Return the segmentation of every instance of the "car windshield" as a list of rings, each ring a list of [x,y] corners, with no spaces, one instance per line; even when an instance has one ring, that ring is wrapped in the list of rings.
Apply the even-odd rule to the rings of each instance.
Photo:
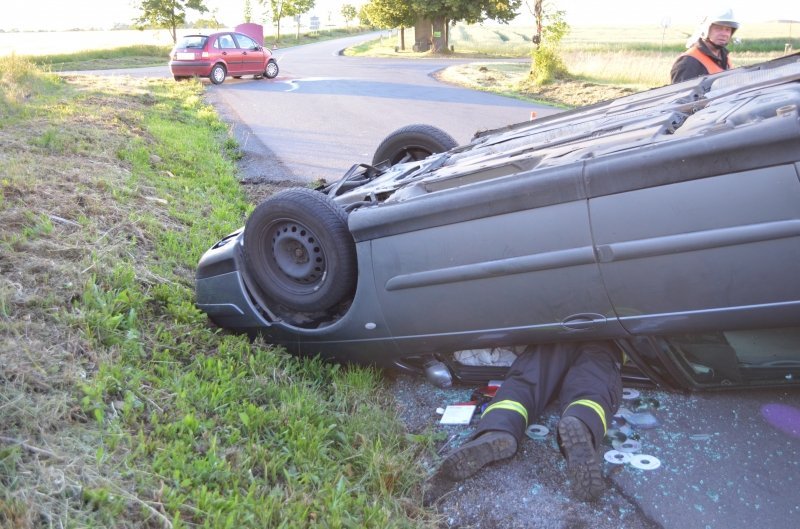
[[[191,48],[202,49],[204,46],[208,38],[207,36],[195,35],[183,37],[179,42],[176,47],[179,48]]]

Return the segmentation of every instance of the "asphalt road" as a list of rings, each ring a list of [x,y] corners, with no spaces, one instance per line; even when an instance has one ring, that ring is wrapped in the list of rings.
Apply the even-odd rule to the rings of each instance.
[[[267,175],[272,178],[286,177],[300,181],[310,181],[323,178],[329,181],[337,180],[355,163],[370,162],[377,146],[390,132],[408,124],[421,123],[433,125],[446,131],[459,143],[467,143],[477,130],[495,128],[530,119],[532,110],[541,116],[558,112],[552,108],[439,83],[430,75],[455,61],[354,58],[339,55],[340,50],[366,38],[362,36],[273,51],[281,69],[277,79],[257,81],[251,79],[229,80],[218,86],[209,85],[207,93],[212,100],[227,108],[230,120],[244,124],[246,130],[237,131],[239,138],[247,153],[259,158],[265,151],[281,162],[283,174]]]
[[[495,465],[448,495],[440,507],[451,527],[592,527],[596,528],[735,529],[742,528],[797,529],[800,523],[800,390],[777,389],[685,394],[661,390],[644,392],[660,402],[654,427],[639,431],[640,452],[657,458],[658,467],[648,470],[605,462],[611,490],[598,505],[576,506],[565,495],[561,475],[564,466],[552,439],[527,442],[512,460]],[[460,143],[466,143],[477,130],[493,128],[529,119],[532,110],[542,117],[557,110],[437,83],[430,75],[454,61],[347,58],[337,52],[365,37],[354,38],[274,51],[282,71],[275,80],[231,79],[218,86],[208,84],[207,97],[231,125],[244,150],[243,179],[271,181],[292,180],[302,183],[320,178],[335,181],[354,163],[368,162],[380,141],[393,130],[410,123],[427,123],[444,129]],[[434,408],[464,400],[471,388],[437,389],[420,380],[402,379],[405,409],[401,412],[414,429],[439,428]],[[469,427],[446,427],[451,444],[468,435]],[[133,75],[168,76],[166,68],[141,69]],[[553,431],[557,417],[549,416],[538,419]]]

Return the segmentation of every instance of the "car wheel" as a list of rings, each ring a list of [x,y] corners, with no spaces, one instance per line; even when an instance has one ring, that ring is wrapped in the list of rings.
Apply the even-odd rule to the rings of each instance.
[[[374,166],[386,161],[391,166],[404,162],[423,159],[433,154],[449,150],[459,145],[452,137],[441,129],[429,125],[416,124],[403,127],[389,134],[380,144],[376,150],[372,162]]]
[[[277,193],[260,204],[246,221],[243,248],[247,271],[266,297],[292,310],[303,312],[317,312],[326,310],[342,301],[354,291],[357,273],[355,245],[347,225],[347,213],[327,195],[310,189],[294,188]]]
[[[210,73],[210,79],[212,83],[218,85],[223,83],[226,77],[227,73],[224,65],[220,64],[215,64]]]
[[[279,69],[278,65],[276,61],[272,59],[270,59],[267,64],[265,69],[264,76],[269,79],[273,79],[273,78],[277,77],[278,73],[279,73]]]

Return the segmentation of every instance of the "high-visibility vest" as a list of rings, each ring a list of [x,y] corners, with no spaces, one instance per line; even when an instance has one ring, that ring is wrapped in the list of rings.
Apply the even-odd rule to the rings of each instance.
[[[681,55],[692,57],[700,62],[705,67],[709,74],[715,74],[724,71],[720,66],[707,55],[702,52],[697,46],[693,46]],[[727,59],[727,69],[732,69],[732,64],[729,56]]]

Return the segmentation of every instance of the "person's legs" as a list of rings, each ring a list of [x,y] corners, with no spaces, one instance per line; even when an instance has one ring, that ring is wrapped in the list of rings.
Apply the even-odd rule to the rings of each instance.
[[[559,445],[567,461],[569,477],[574,495],[584,501],[599,498],[604,489],[599,452],[609,421],[618,408],[621,398],[622,387],[620,375],[620,353],[612,343],[585,343],[579,348],[572,366],[567,373],[562,384],[559,398],[563,411],[558,426]]]
[[[469,441],[449,454],[442,463],[441,470],[446,478],[453,480],[462,480],[472,475],[486,464],[513,456],[529,422],[541,415],[545,407],[559,389],[561,382],[571,363],[574,346],[543,345],[529,347],[512,365],[502,385],[482,415],[477,430]]]

